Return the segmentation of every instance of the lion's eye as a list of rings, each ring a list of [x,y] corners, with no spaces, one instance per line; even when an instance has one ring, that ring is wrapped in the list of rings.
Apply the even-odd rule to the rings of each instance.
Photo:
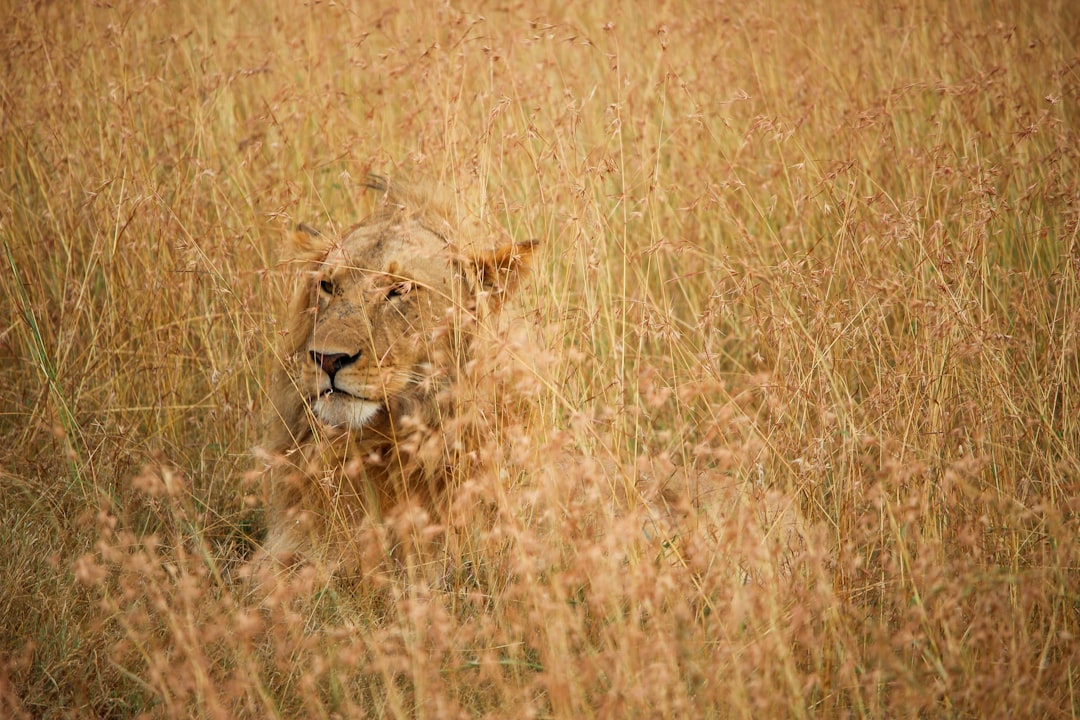
[[[386,295],[386,299],[391,299],[406,296],[413,288],[413,283],[406,281],[395,283],[388,288]]]
[[[335,286],[333,282],[325,279],[320,282],[320,288],[322,292],[329,295],[333,295],[335,291]]]

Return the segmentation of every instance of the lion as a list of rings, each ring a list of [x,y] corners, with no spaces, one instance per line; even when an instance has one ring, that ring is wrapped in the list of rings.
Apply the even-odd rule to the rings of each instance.
[[[537,244],[505,242],[483,251],[457,237],[447,212],[419,191],[391,187],[385,179],[372,177],[367,186],[382,193],[380,209],[336,240],[302,225],[292,236],[290,264],[298,269],[298,281],[287,309],[282,364],[271,386],[272,415],[263,448],[270,456],[267,534],[262,553],[279,567],[315,562],[335,572],[359,564],[358,528],[414,507],[433,514],[445,509],[455,470],[465,451],[459,437],[447,438],[447,428],[459,409],[453,388],[468,363],[476,335],[497,312],[522,273]]]

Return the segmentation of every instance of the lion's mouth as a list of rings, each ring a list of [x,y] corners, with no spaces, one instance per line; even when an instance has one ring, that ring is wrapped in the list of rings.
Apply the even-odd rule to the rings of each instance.
[[[314,415],[324,424],[334,427],[346,427],[350,429],[358,429],[370,423],[384,408],[383,403],[354,395],[337,388],[329,388],[320,392],[311,403],[311,409]]]
[[[315,399],[328,398],[344,401],[357,401],[382,405],[380,401],[374,400],[366,396],[352,393],[337,387],[332,387],[321,390]]]

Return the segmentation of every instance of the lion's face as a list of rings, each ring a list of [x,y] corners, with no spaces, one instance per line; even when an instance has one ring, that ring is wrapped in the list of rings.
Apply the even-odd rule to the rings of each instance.
[[[448,364],[453,321],[468,294],[468,282],[444,239],[413,220],[405,219],[359,227],[339,243],[330,243],[322,259],[316,261],[299,294],[304,341],[294,356],[299,368],[298,384],[314,416],[327,426],[360,429],[394,408],[395,401],[405,395],[429,392],[438,383]]]
[[[316,234],[297,233],[293,249],[304,270],[290,309],[288,338],[293,380],[312,416],[326,426],[356,430],[416,411],[431,410],[438,387],[452,376],[468,339],[462,320],[470,317],[478,305],[497,306],[521,261],[534,246],[509,244],[485,253],[461,254],[446,237],[433,231],[417,217],[399,213],[362,224],[338,242]]]

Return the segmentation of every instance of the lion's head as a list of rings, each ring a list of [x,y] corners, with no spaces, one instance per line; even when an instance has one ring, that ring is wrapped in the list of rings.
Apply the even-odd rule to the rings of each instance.
[[[414,420],[433,422],[431,400],[440,386],[451,380],[467,349],[470,331],[480,307],[497,307],[534,244],[506,244],[484,251],[463,247],[453,235],[450,223],[424,199],[401,191],[386,194],[383,209],[336,240],[303,227],[293,237],[292,250],[301,267],[300,280],[289,309],[287,357],[293,388],[308,415],[323,426],[362,433],[369,427],[379,431],[411,414],[421,414]],[[386,186],[380,182],[375,186],[386,193]],[[294,439],[302,428],[292,427]]]
[[[303,228],[292,237],[289,267],[296,269],[297,282],[287,314],[283,363],[273,388],[272,428],[264,448],[275,458],[270,473],[270,522],[267,551],[274,556],[334,556],[329,547],[348,544],[349,522],[384,513],[398,503],[439,497],[455,465],[449,450],[462,444],[439,435],[455,411],[453,386],[468,363],[474,339],[510,288],[534,244],[501,243],[493,249],[476,249],[480,243],[459,238],[445,215],[418,193],[390,192],[381,180],[372,185],[384,193],[381,210],[337,239]]]

